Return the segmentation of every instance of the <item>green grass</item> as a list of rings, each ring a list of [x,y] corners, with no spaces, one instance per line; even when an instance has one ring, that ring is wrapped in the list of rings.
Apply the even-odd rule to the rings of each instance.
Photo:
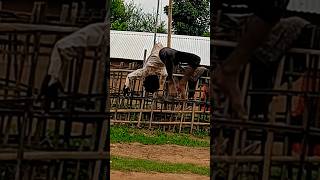
[[[210,147],[210,140],[208,136],[204,136],[203,133],[199,133],[199,135],[197,136],[186,134],[171,133],[167,133],[159,131],[151,131],[132,128],[125,126],[111,126],[110,135],[111,144],[112,143],[129,143],[136,142],[147,145],[156,145],[171,144],[190,147]]]
[[[193,164],[170,163],[153,161],[151,160],[146,160],[130,158],[118,157],[119,156],[114,156],[112,157],[111,158],[111,169],[114,170],[125,171],[146,172],[172,173],[179,173],[183,174],[188,173],[202,175],[209,176],[210,174],[209,167],[205,167],[197,166]]]

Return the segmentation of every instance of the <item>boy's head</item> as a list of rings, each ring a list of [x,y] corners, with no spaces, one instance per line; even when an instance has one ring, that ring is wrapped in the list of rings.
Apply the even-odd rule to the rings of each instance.
[[[143,83],[143,87],[144,86],[146,92],[154,93],[155,92],[160,88],[159,77],[156,75],[150,75],[146,77]]]

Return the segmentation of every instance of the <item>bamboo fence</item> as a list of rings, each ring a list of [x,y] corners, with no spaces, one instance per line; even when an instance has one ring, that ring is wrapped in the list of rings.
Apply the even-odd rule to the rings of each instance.
[[[64,94],[54,99],[37,99],[41,85],[46,73],[52,48],[57,40],[73,32],[79,28],[48,25],[41,25],[18,23],[0,23],[0,34],[0,142],[0,179],[32,180],[37,179],[57,180],[72,179],[106,179],[106,170],[109,159],[109,153],[108,148],[109,138],[107,138],[109,122],[105,109],[107,100],[106,91],[107,87],[105,66],[108,62],[102,57],[101,47],[86,47],[84,56],[77,56],[67,64],[68,70],[68,79],[65,85],[65,90]],[[43,103],[51,101],[50,109],[44,109]]]
[[[319,79],[318,81],[320,49],[318,45],[311,42],[310,47],[305,49],[299,48],[292,48],[285,56],[277,66],[273,87],[261,89],[256,89],[252,87],[252,67],[250,64],[246,66],[242,75],[242,94],[246,103],[249,114],[254,106],[260,106],[263,104],[251,104],[251,99],[253,95],[261,97],[268,95],[272,95],[273,99],[269,107],[269,118],[265,118],[261,121],[250,116],[248,120],[240,120],[225,116],[229,112],[228,103],[224,104],[220,107],[215,107],[212,117],[212,122],[211,131],[212,135],[211,152],[211,179],[246,180],[253,180],[260,179],[264,180],[277,179],[281,180],[290,179],[290,180],[301,179],[308,180],[320,178],[320,171],[319,167],[320,159],[317,155],[311,152],[315,144],[319,143],[320,131],[319,122]],[[294,98],[303,97],[304,108],[298,122],[294,122],[293,112]],[[236,43],[222,40],[214,40],[211,44],[215,52],[219,52],[223,49],[227,48],[231,49],[236,46]],[[296,85],[294,79],[304,77],[307,79],[304,85],[312,87],[309,89],[302,89]],[[292,148],[294,143],[300,143],[301,147],[301,153],[294,153]],[[294,68],[294,64],[303,62],[306,64],[302,72]],[[211,62],[213,64],[221,62],[219,56]],[[311,39],[317,40],[318,35],[313,34]]]
[[[208,96],[203,93],[209,93],[201,90],[201,86],[208,86],[209,77],[201,77],[196,83],[194,96],[186,100],[165,101],[162,99],[157,97],[156,93],[154,94],[144,92],[142,81],[137,79],[133,81],[134,87],[129,96],[124,96],[122,91],[124,86],[125,80],[128,74],[134,70],[122,69],[111,69],[110,78],[111,76],[110,85],[111,117],[111,124],[129,124],[141,127],[146,127],[150,129],[163,129],[164,131],[185,132],[189,132],[191,133],[195,130],[208,130],[210,126],[209,116],[210,108],[209,100]],[[164,92],[159,91],[158,93],[164,96]],[[175,74],[176,77],[181,77],[181,74]]]
[[[19,12],[12,10],[8,10],[1,7],[5,2],[0,1],[0,22],[19,23],[47,24],[49,25],[72,26],[81,26],[92,23],[97,22],[102,22],[105,20],[106,10],[103,6],[101,9],[90,9],[86,7],[86,2],[73,2],[61,4],[61,9],[60,13],[55,14],[53,13],[49,14],[47,10],[51,8],[46,1],[34,1],[33,7],[31,12]],[[19,6],[19,3],[16,4]]]

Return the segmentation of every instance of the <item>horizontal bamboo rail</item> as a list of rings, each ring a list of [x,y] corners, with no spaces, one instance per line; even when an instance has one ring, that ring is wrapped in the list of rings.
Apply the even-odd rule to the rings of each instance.
[[[233,157],[227,156],[211,156],[211,160],[216,163],[256,163],[263,162],[264,158],[263,156],[257,156],[259,155],[253,156],[254,155],[248,156],[249,155],[244,155],[242,156],[237,156]],[[294,157],[292,156],[272,156],[271,159],[272,162],[277,163],[300,163],[300,161],[301,161],[299,156]],[[311,163],[320,163],[320,157],[307,157],[305,160],[306,162]]]
[[[75,152],[68,151],[52,152],[35,151],[31,152],[24,152],[23,155],[23,160],[31,161],[35,161],[58,160],[107,160],[109,156],[109,153],[105,152],[85,152],[73,151]],[[17,153],[0,153],[0,161],[13,161],[17,159]]]
[[[210,126],[210,123],[196,122],[181,122],[183,123],[179,122],[157,122],[153,121],[152,123],[151,121],[151,124],[160,125],[181,125],[179,124],[186,125],[190,125],[194,124],[192,125],[206,126]],[[136,124],[140,122],[138,121],[133,121],[117,120],[111,120],[111,123],[118,123],[133,124],[131,123]],[[149,122],[141,122],[139,123],[145,124],[149,124]]]
[[[209,111],[180,111],[164,110],[154,110],[148,109],[150,110],[142,109],[113,109],[109,111],[111,112],[109,113],[116,113],[114,112],[123,113],[129,113],[127,112],[134,113],[139,113],[137,112],[147,113],[151,112],[158,113],[182,113],[184,114],[191,113],[193,112],[198,114],[199,113],[209,114],[211,112]]]

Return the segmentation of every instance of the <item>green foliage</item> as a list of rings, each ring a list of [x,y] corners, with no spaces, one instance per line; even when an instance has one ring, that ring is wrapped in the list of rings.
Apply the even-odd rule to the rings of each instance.
[[[153,161],[151,160],[146,160],[138,159],[113,156],[112,158],[111,156],[111,169],[113,170],[128,171],[148,172],[148,173],[152,172],[169,173],[189,173],[203,175],[209,176],[210,172],[209,167],[205,167],[197,166],[193,164],[171,163]]]
[[[183,35],[200,36],[208,36],[209,32],[210,24],[210,1],[208,0],[174,0],[173,3],[172,23],[174,31],[177,34]],[[165,12],[168,16],[168,7],[167,5],[164,9]]]
[[[111,15],[111,29],[113,30],[126,31],[149,32],[154,32],[155,28],[156,20],[156,14],[148,13],[143,12],[142,8],[134,3],[134,0],[129,3],[125,3],[124,0],[112,0]],[[158,25],[157,28],[157,32],[160,33],[166,33],[165,25],[165,21],[161,21]]]
[[[201,137],[197,137],[197,138],[191,135],[186,134],[168,133],[163,132],[159,131],[153,131],[141,130],[124,126],[111,126],[110,133],[110,137],[111,143],[127,143],[136,142],[147,145],[154,145],[173,144],[182,146],[193,147],[210,147],[210,142],[208,136],[204,137],[203,134],[199,133]]]

